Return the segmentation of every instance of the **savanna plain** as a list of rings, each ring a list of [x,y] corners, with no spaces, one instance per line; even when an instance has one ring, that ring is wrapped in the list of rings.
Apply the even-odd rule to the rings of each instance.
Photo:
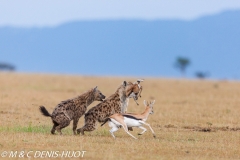
[[[42,116],[38,109],[40,105],[45,106],[51,114],[57,103],[70,98],[73,98],[98,85],[99,90],[107,97],[114,93],[118,87],[124,80],[134,82],[138,78],[130,77],[105,77],[62,75],[32,74],[16,73],[0,73],[0,154],[4,151],[86,151],[84,156],[75,159],[114,159],[120,160],[139,159],[145,160],[150,159],[156,160],[167,159],[240,159],[240,82],[236,81],[218,80],[199,80],[152,78],[147,78],[140,84],[143,86],[142,97],[138,99],[139,106],[131,98],[129,102],[128,112],[140,113],[144,111],[143,100],[156,100],[154,107],[154,114],[150,115],[147,121],[152,127],[156,134],[157,138],[154,138],[146,125],[147,130],[145,134],[138,136],[140,129],[136,128],[130,132],[138,138],[136,141],[121,129],[115,133],[116,140],[110,134],[108,125],[100,126],[94,131],[83,136],[73,135],[72,130],[72,123],[66,128],[62,130],[63,135],[51,135],[50,131],[52,126],[51,118]],[[74,158],[59,157],[53,158],[42,158],[0,157],[0,159],[74,159]],[[77,128],[83,127],[85,117],[81,117]],[[100,102],[94,102],[87,108],[89,109]]]

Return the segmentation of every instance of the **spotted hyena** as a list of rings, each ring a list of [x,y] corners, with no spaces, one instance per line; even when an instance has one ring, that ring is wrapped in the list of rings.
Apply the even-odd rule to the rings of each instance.
[[[84,135],[84,131],[92,131],[96,129],[97,120],[99,122],[104,122],[105,119],[111,115],[115,113],[120,113],[125,112],[126,108],[127,107],[129,98],[134,98],[134,100],[137,100],[140,95],[142,88],[140,85],[140,81],[138,81],[134,83],[124,81],[122,85],[118,88],[116,92],[102,102],[97,105],[89,110],[85,115],[85,125],[81,128],[77,129],[77,134],[82,133],[80,134]]]
[[[52,114],[49,114],[49,113],[44,106],[40,106],[40,108],[39,108],[41,112],[44,116],[48,116],[52,118],[53,126],[51,132],[53,134],[54,134],[56,129],[60,134],[62,134],[61,130],[69,125],[71,120],[73,120],[73,133],[76,134],[77,122],[78,124],[79,119],[86,111],[88,106],[94,101],[102,101],[106,98],[105,97],[95,86],[95,88],[90,90],[75,98],[70,99],[63,101],[56,106]]]

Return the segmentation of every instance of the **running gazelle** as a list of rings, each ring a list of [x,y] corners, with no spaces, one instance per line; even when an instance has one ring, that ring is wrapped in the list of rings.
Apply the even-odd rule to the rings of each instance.
[[[149,103],[144,100],[145,110],[144,112],[140,114],[130,113],[121,114],[119,113],[114,114],[107,118],[101,126],[102,126],[107,122],[111,128],[110,132],[113,137],[115,138],[114,134],[113,133],[115,132],[121,127],[131,136],[136,139],[138,139],[132,135],[128,130],[128,127],[137,127],[143,130],[139,135],[141,135],[146,132],[147,129],[142,126],[144,124],[148,126],[152,132],[152,133],[155,139],[156,137],[156,136],[153,130],[150,125],[151,124],[146,123],[149,114],[153,114],[153,105],[155,102],[155,100]]]

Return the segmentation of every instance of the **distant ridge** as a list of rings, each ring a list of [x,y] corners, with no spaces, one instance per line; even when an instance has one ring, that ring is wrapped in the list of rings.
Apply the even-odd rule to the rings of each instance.
[[[179,77],[180,73],[173,66],[175,60],[177,56],[182,56],[187,57],[191,60],[191,64],[187,70],[187,77],[193,77],[196,71],[205,71],[209,72],[212,78],[221,78],[240,79],[240,74],[239,70],[240,66],[240,11],[228,11],[216,15],[203,17],[193,21],[165,20],[146,21],[140,20],[98,21],[83,21],[67,23],[54,28],[20,28],[4,27],[0,28],[0,61],[12,63],[16,66],[18,71],[31,72],[66,73],[75,74],[98,75],[122,75],[145,76],[156,76]]]

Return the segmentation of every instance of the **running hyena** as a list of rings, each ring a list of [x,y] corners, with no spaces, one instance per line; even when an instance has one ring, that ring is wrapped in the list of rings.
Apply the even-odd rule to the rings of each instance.
[[[76,134],[77,122],[78,124],[79,119],[86,111],[88,106],[94,101],[103,101],[104,98],[105,100],[105,96],[95,87],[95,88],[90,90],[75,98],[63,101],[56,106],[52,114],[49,114],[49,113],[44,106],[40,106],[40,110],[44,116],[48,116],[51,117],[54,124],[52,129],[51,132],[53,135],[55,132],[56,129],[60,134],[62,134],[61,129],[67,127],[70,123],[71,120],[73,120],[73,133]]]
[[[96,129],[97,120],[99,122],[104,122],[105,119],[111,115],[115,113],[118,113],[125,112],[126,108],[128,104],[128,99],[130,98],[134,98],[134,100],[137,100],[140,95],[142,88],[140,85],[140,80],[134,83],[124,81],[122,85],[118,88],[116,92],[102,102],[97,105],[89,110],[85,115],[85,125],[81,128],[77,129],[77,132],[79,135],[80,131],[82,135],[84,135],[84,131],[92,131]]]

